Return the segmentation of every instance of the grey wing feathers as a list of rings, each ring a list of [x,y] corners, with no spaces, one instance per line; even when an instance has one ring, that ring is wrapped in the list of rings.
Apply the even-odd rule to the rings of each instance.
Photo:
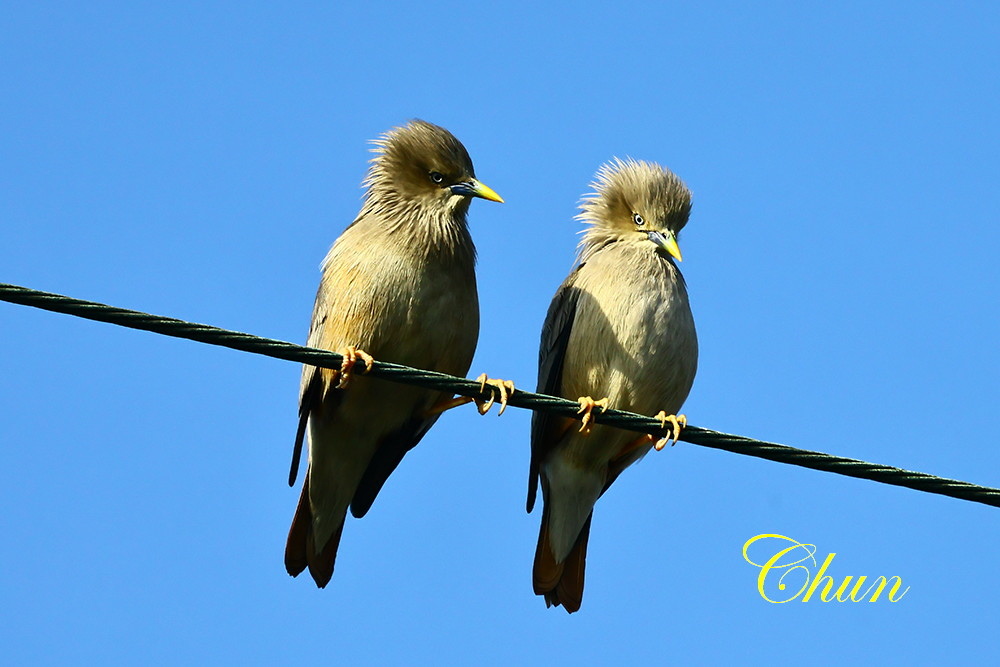
[[[551,303],[542,329],[539,358],[538,392],[553,395],[559,395],[566,349],[573,324],[579,299],[579,290],[574,285],[574,279],[583,265],[579,265],[567,278],[557,291]],[[531,459],[529,473],[527,508],[528,512],[532,511],[536,499],[539,469],[551,443],[545,441],[545,435],[553,416],[547,412],[535,411],[532,416],[531,437]]]
[[[414,417],[397,430],[385,436],[367,467],[357,487],[350,506],[351,513],[357,518],[361,518],[367,513],[387,479],[391,475],[407,453],[417,445],[440,415],[435,415],[429,418]]]
[[[303,366],[300,384],[299,409],[299,419],[293,449],[288,481],[290,487],[294,486],[299,468],[308,419],[311,411],[323,398],[323,384],[320,369],[312,366]],[[327,318],[326,295],[321,281],[315,300],[312,319],[306,345],[316,347],[317,333]]]
[[[303,375],[303,389],[300,396],[299,419],[295,439],[288,481],[290,487],[294,486],[299,468],[307,424],[311,410],[322,399],[322,379],[318,369],[314,367],[305,367]]]

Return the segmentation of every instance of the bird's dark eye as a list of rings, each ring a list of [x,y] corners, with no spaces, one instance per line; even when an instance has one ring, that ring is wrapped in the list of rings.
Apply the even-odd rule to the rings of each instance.
[[[642,216],[638,213],[634,213],[633,216],[634,223],[638,226],[642,226],[646,223]]]
[[[440,184],[444,182],[444,176],[440,173],[435,171],[431,171],[429,175],[430,179],[436,184]]]

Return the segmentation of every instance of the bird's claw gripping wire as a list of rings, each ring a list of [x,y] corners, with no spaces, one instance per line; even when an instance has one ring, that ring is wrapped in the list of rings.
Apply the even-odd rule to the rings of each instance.
[[[336,386],[339,389],[347,389],[354,374],[355,363],[360,359],[365,363],[365,368],[361,374],[366,374],[372,370],[375,359],[365,351],[355,346],[351,345],[346,348],[342,353],[343,357],[342,365],[338,372],[339,380]]]
[[[487,385],[493,388],[488,399],[466,397],[462,396],[443,400],[430,408],[425,413],[425,417],[429,417],[468,403],[474,402],[480,414],[484,416],[498,399],[501,405],[498,416],[503,414],[509,398],[516,390],[513,381],[488,378],[487,374],[484,373],[477,377],[475,381],[480,382],[480,392],[486,394]]]
[[[486,389],[487,385],[491,386],[496,390],[491,393],[489,400],[473,399],[480,414],[485,415],[493,405],[499,396],[500,406],[498,416],[502,415],[506,408],[509,397],[514,393],[515,389],[513,381],[488,378],[487,374],[483,373],[475,379],[481,383],[480,391],[486,394]]]
[[[608,409],[610,400],[606,397],[595,401],[591,396],[579,397],[577,402],[581,405],[577,413],[583,415],[581,421],[582,423],[579,431],[585,435],[589,435],[591,431],[594,418],[592,414],[595,407],[599,407],[602,413]]]
[[[678,440],[679,436],[683,428],[687,426],[687,417],[683,414],[677,415],[673,414],[669,415],[664,411],[661,410],[654,418],[660,420],[662,426],[665,430],[668,423],[672,426],[670,433],[656,441],[654,447],[657,451],[661,451],[672,439],[674,445]]]

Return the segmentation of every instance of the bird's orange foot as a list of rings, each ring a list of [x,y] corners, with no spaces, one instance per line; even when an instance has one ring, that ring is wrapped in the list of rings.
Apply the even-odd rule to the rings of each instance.
[[[577,398],[581,408],[576,414],[583,414],[581,427],[578,431],[588,436],[591,431],[594,418],[592,414],[594,408],[599,407],[602,413],[608,409],[609,405],[609,401],[606,397],[596,401],[589,396]]]
[[[426,418],[474,401],[480,414],[485,415],[495,402],[498,394],[501,406],[497,416],[503,413],[509,398],[515,391],[515,387],[513,381],[497,380],[492,380],[484,373],[475,379],[481,383],[480,391],[485,393],[487,384],[494,387],[495,391],[491,392],[491,397],[487,400],[461,396],[443,400],[426,410],[424,415]]]
[[[375,359],[365,351],[352,345],[347,347],[342,353],[343,357],[342,365],[339,374],[339,381],[337,385],[337,389],[346,389],[349,385],[354,373],[354,368],[356,363],[359,359],[365,362],[365,370],[361,372],[366,375],[372,369]]]
[[[675,445],[683,428],[687,426],[687,420],[685,415],[667,415],[666,412],[661,410],[654,418],[660,420],[663,428],[666,429],[668,422],[671,426],[671,432],[667,436],[660,439],[655,443],[654,447],[657,451],[661,450],[672,440]]]
[[[501,407],[498,412],[498,416],[502,415],[506,407],[509,396],[513,394],[515,390],[514,382],[510,381],[497,379],[489,379],[487,375],[483,373],[475,379],[481,383],[481,391],[485,393],[487,384],[494,387],[496,391],[492,392],[489,400],[473,399],[481,415],[485,415],[499,397]]]

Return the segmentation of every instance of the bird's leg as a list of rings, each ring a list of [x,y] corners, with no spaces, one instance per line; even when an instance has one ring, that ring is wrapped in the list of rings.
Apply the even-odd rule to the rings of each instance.
[[[480,391],[485,393],[487,384],[495,388],[488,400],[478,399],[463,396],[444,400],[429,408],[425,414],[428,417],[471,402],[475,402],[480,415],[485,415],[494,404],[498,395],[501,407],[498,412],[498,416],[504,412],[510,395],[514,394],[515,388],[513,381],[494,379],[490,379],[484,372],[475,380],[481,383]]]
[[[616,458],[616,460],[621,459],[632,453],[635,450],[645,445],[648,445],[649,442],[655,439],[653,435],[645,434],[631,441],[623,447]]]
[[[602,413],[608,409],[609,405],[609,401],[607,397],[595,401],[591,396],[577,398],[581,408],[576,414],[583,414],[581,427],[578,431],[588,436],[592,429],[593,417],[592,412],[595,407],[600,407]]]
[[[685,415],[674,415],[676,414],[667,415],[666,412],[661,410],[654,418],[660,420],[664,430],[669,422],[671,426],[671,433],[655,442],[654,448],[658,451],[662,450],[671,439],[675,445],[683,428],[687,426],[687,420]]]
[[[346,389],[350,383],[354,373],[354,367],[359,358],[365,363],[365,370],[361,373],[366,374],[372,370],[375,359],[365,351],[352,345],[346,348],[342,353],[343,359],[341,367],[339,371],[339,383],[335,386],[339,389]]]

